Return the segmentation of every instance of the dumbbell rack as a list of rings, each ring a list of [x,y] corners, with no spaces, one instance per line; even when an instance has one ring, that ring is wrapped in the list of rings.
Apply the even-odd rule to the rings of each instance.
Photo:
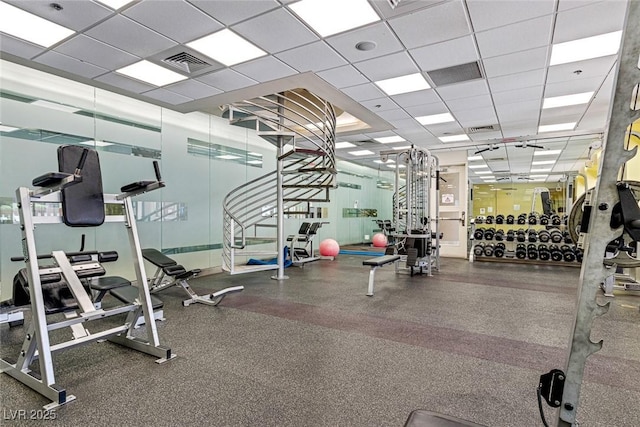
[[[528,214],[524,223],[515,221],[511,223],[495,224],[492,220],[486,225],[484,218],[481,224],[473,224],[470,235],[471,243],[471,255],[475,261],[501,262],[542,265],[551,265],[577,267],[581,265],[581,254],[576,254],[575,245],[566,241],[564,235],[560,235],[562,239],[558,241],[559,235],[554,236],[556,241],[541,242],[537,237],[534,242],[529,240],[529,235],[532,230],[538,233],[552,227],[548,230],[551,234],[556,229],[560,234],[565,231],[566,226],[561,223],[560,225],[540,224],[539,217],[531,221]],[[552,245],[557,245],[558,249],[563,248],[570,251],[574,254],[575,260],[565,260],[564,251],[560,260],[549,259],[544,261],[538,256],[540,247],[551,248]],[[490,250],[484,251],[492,244],[495,252],[499,245],[503,247],[503,256],[497,256]],[[513,240],[508,242],[507,235],[511,229],[514,233]],[[501,241],[494,236],[501,231],[505,234]],[[517,238],[518,231],[522,232],[519,242]],[[486,231],[493,228],[493,233],[487,233]],[[529,252],[536,254],[535,259]],[[482,251],[478,250],[482,244]],[[486,232],[479,233],[480,229]],[[533,247],[534,251],[529,250]]]

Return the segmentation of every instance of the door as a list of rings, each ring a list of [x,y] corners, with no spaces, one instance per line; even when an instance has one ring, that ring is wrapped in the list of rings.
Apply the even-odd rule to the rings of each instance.
[[[456,165],[452,166],[441,166],[439,194],[439,229],[443,236],[440,242],[441,246],[440,251],[440,255],[444,257],[467,258],[468,254],[467,249],[467,206],[468,182],[466,165]]]

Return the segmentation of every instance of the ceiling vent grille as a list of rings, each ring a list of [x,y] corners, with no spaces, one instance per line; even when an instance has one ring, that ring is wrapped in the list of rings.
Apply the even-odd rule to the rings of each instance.
[[[478,61],[468,63],[426,72],[432,81],[437,86],[441,86],[458,83],[483,78],[483,75]]]
[[[499,131],[501,127],[497,124],[492,124],[494,125],[486,125],[482,126],[470,127],[466,128],[466,133],[469,134],[475,134],[483,132]]]
[[[164,59],[161,61],[173,67],[181,70],[190,74],[209,67],[212,65],[207,62],[193,55],[186,52],[180,52]]]

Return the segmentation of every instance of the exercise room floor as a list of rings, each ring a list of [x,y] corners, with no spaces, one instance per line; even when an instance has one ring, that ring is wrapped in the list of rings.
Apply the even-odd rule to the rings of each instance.
[[[183,292],[175,287],[159,295],[165,302],[166,321],[157,324],[161,339],[178,357],[165,364],[157,365],[152,357],[104,341],[56,354],[57,382],[78,399],[56,410],[56,421],[41,421],[49,426],[402,426],[411,410],[420,408],[464,418],[488,426],[540,426],[535,390],[541,373],[564,366],[580,270],[576,268],[502,264],[443,259],[440,271],[432,277],[395,274],[392,265],[377,270],[375,297],[365,297],[369,269],[361,265],[364,256],[341,255],[334,261],[321,261],[285,270],[290,279],[280,282],[269,279],[272,271],[235,276],[220,274],[192,280],[192,288],[202,292],[242,284],[246,291],[228,296],[219,307],[196,305],[182,307]],[[620,294],[613,299],[610,312],[595,322],[592,339],[604,339],[603,349],[588,359],[578,416],[581,426],[640,426],[640,296]],[[48,401],[7,375],[0,375],[2,425],[27,424],[10,420],[10,411],[39,409]],[[1,355],[14,361],[23,339],[24,329],[0,326]],[[548,421],[555,426],[555,413],[545,406]]]

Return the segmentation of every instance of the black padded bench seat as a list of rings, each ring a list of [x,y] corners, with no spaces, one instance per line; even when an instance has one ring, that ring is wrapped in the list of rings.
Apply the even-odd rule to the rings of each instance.
[[[413,410],[410,414],[404,426],[405,427],[483,427],[485,426],[468,421],[445,415],[439,414],[424,410]]]
[[[145,259],[153,264],[158,267],[162,268],[177,265],[176,261],[166,256],[156,249],[152,248],[146,248],[142,250],[142,254]]]
[[[369,266],[371,267],[369,275],[368,289],[367,296],[373,296],[374,289],[375,271],[377,268],[391,263],[395,263],[397,270],[397,262],[401,259],[401,255],[392,255],[390,254],[368,259],[363,261],[363,265]]]
[[[133,286],[125,286],[110,290],[110,294],[122,302],[126,304],[131,304],[137,299],[139,295],[137,287]],[[163,301],[156,297],[150,294],[153,311],[159,309],[163,307]]]

